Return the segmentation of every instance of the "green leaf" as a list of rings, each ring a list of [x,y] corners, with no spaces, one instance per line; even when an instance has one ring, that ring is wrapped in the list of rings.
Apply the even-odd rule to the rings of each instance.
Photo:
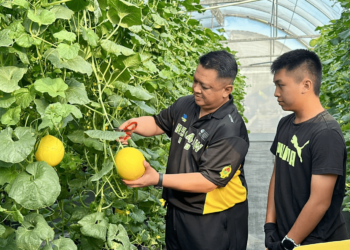
[[[144,63],[142,64],[152,73],[159,72],[159,71],[154,63],[150,60],[149,60]]]
[[[38,80],[37,79],[34,83],[34,86],[36,90],[42,93],[47,93],[51,96],[54,97],[59,96],[66,97],[65,94],[65,90],[69,89],[68,88],[68,85],[60,78],[53,79],[49,78],[43,78]]]
[[[52,241],[53,246],[54,244],[53,250],[77,250],[77,246],[75,245],[74,241],[68,238],[66,238],[60,237],[59,239]]]
[[[10,93],[20,88],[17,83],[22,79],[24,74],[27,72],[27,68],[21,68],[13,66],[8,66],[4,67],[0,67],[0,90],[7,93]]]
[[[74,58],[77,56],[80,49],[80,47],[78,43],[76,43],[72,45],[64,44],[65,43],[60,43],[57,47],[57,51],[58,51],[61,58],[69,60]]]
[[[29,7],[29,3],[27,1],[23,0],[13,0],[12,4],[15,5],[20,6],[26,9],[30,8]]]
[[[350,29],[347,30],[340,33],[339,34],[338,36],[343,39],[347,39],[350,35]]]
[[[110,0],[108,1],[110,8],[107,13],[107,16],[110,21],[114,24],[120,24],[121,27],[126,28],[136,25],[140,25],[142,24],[141,15],[141,9],[138,7],[128,2],[121,0]]]
[[[7,110],[5,114],[2,115],[1,119],[1,123],[7,125],[16,125],[20,120],[21,108],[22,107],[18,106],[14,108],[12,108]]]
[[[27,17],[34,22],[38,23],[40,26],[43,25],[49,25],[53,23],[56,19],[55,14],[52,12],[47,10],[41,9],[37,9],[35,14],[30,8],[28,11],[28,15]]]
[[[88,147],[91,147],[99,151],[103,151],[103,143],[96,139],[90,138],[89,139],[86,135],[85,137],[84,131],[80,130],[77,130],[67,136],[72,142],[76,143],[83,144]]]
[[[129,30],[135,33],[140,33],[138,32],[142,31],[142,26],[140,25],[134,25],[136,26],[132,26],[128,27]]]
[[[124,66],[128,68],[132,68],[138,66],[140,63],[141,65],[141,59],[139,54],[137,54],[127,57],[124,61],[123,59]]]
[[[21,20],[15,20],[14,22],[9,25],[8,29],[10,30],[10,34],[9,34],[11,39],[16,39],[22,35],[24,32],[25,34],[25,29],[23,25],[23,21]]]
[[[37,162],[31,163],[26,167],[26,172],[20,173],[15,180],[12,185],[9,194],[9,196],[22,206],[27,209],[34,210],[51,206],[55,202],[61,191],[61,187],[59,181],[58,175],[54,169],[44,161]]]
[[[63,119],[67,117],[71,114],[72,114],[77,118],[82,118],[82,114],[80,110],[76,107],[73,105],[67,104],[56,103],[48,105],[43,116],[43,121],[41,125],[40,123],[39,130],[43,128],[48,127],[53,128],[53,125],[56,124],[56,126],[59,126]]]
[[[140,209],[136,209],[135,211],[130,214],[133,219],[137,222],[142,223],[146,220],[146,217],[144,211]]]
[[[6,232],[6,228],[4,226],[0,225],[0,237]]]
[[[147,45],[146,41],[144,41],[141,37],[136,34],[130,33],[130,35],[132,38],[134,45],[135,43],[138,44],[143,45]]]
[[[159,74],[160,77],[164,79],[172,79],[173,77],[173,73],[170,71],[163,69]]]
[[[101,240],[89,237],[82,237],[81,240],[81,249],[88,250],[99,250],[103,249],[105,241],[105,239],[103,240]]]
[[[68,7],[70,9],[74,11],[75,12],[77,12],[84,9],[89,5],[89,1],[87,0],[72,0],[70,1],[65,3]]]
[[[13,95],[7,93],[3,93],[2,96],[0,93],[0,107],[3,108],[9,108],[16,100],[14,96],[13,98]]]
[[[315,47],[318,41],[317,37],[316,39],[314,39],[310,40],[309,44],[311,47]]]
[[[10,35],[9,37],[11,31],[7,29],[4,29],[0,31],[0,47],[5,47],[10,46],[13,42],[13,41],[10,37]]]
[[[156,14],[151,14],[152,17],[155,23],[161,26],[166,26],[167,24],[167,22],[164,18],[160,17],[158,13]]]
[[[67,8],[62,5],[55,5],[50,11],[56,15],[54,16],[58,19],[67,19],[67,20],[71,18],[74,13],[73,11]]]
[[[36,250],[39,248],[43,241],[48,240],[54,240],[54,233],[53,229],[49,226],[44,218],[41,214],[33,213],[25,216],[22,226],[17,229],[16,234],[16,241],[17,245],[20,249],[31,250]]]
[[[122,97],[115,94],[114,94],[110,96],[109,95],[107,103],[111,106],[115,108],[118,107],[123,106],[127,106],[131,105],[131,102],[126,98],[122,98]]]
[[[135,104],[147,113],[152,114],[152,115],[156,113],[156,110],[152,107],[151,107],[144,103],[146,102],[142,101],[133,101]]]
[[[48,107],[49,103],[47,103],[45,99],[35,99],[34,102],[36,104],[36,108],[39,114],[43,117],[45,113],[46,108]]]
[[[76,56],[76,57],[70,60],[64,61],[62,61],[57,50],[51,49],[47,50],[44,55],[55,67],[60,68],[66,68],[72,70],[76,72],[79,72],[83,74],[87,74],[89,77],[92,73],[92,69],[91,65],[80,56]]]
[[[79,82],[73,78],[66,81],[67,85],[68,83],[68,88],[65,92],[67,99],[68,102],[72,104],[78,104],[83,105],[89,103],[90,101],[87,95],[87,93],[84,84]]]
[[[16,104],[20,106],[23,109],[27,108],[30,104],[35,98],[35,94],[34,91],[31,91],[27,88],[22,88],[20,89],[15,91],[14,94],[14,95],[16,99]]]
[[[16,39],[16,44],[17,44],[22,47],[27,48],[31,47],[34,43],[34,39],[28,34],[24,33]]]
[[[6,183],[11,184],[12,184],[15,179],[16,178],[18,174],[16,170],[9,168],[0,168],[0,186],[2,186],[6,184]]]
[[[13,45],[13,46],[9,48],[9,53],[13,53],[17,54],[20,59],[21,60],[23,64],[30,64],[28,57],[26,52],[27,52],[25,48],[22,48],[20,47],[16,44]]]
[[[114,224],[109,224],[107,238],[107,242],[109,247],[113,249],[132,249],[132,245],[131,244],[127,233],[124,227],[120,224],[118,226]]]
[[[72,42],[76,40],[76,35],[75,33],[69,32],[65,30],[61,30],[61,31],[54,34],[52,35],[56,38],[60,40],[65,40],[71,42]]]
[[[83,39],[89,43],[92,47],[96,47],[97,46],[97,42],[99,39],[99,38],[96,34],[92,29],[86,29],[82,28],[83,32],[82,31],[83,37]]]
[[[140,85],[137,85],[136,87],[119,82],[118,82],[116,86],[119,89],[129,98],[133,99],[134,100],[148,100],[153,98],[153,96],[149,94],[147,90],[143,89]]]
[[[100,171],[89,178],[89,182],[90,180],[91,182],[100,180],[103,176],[107,175],[113,168],[113,162],[109,161],[107,162],[102,165],[102,169]]]
[[[84,217],[83,219],[78,222],[78,224],[82,226],[80,230],[83,235],[99,239],[105,241],[107,232],[108,223],[106,219],[104,218],[104,214],[102,213],[94,213]]]
[[[136,53],[131,49],[128,48],[121,45],[119,45],[111,41],[107,40],[102,40],[101,43],[102,48],[108,52],[111,53],[116,54],[114,55],[118,56],[122,54],[126,56],[132,55]]]
[[[126,136],[125,135],[125,133],[123,132],[107,131],[95,130],[90,130],[83,132],[89,136],[89,137],[102,140],[114,141],[120,137]]]

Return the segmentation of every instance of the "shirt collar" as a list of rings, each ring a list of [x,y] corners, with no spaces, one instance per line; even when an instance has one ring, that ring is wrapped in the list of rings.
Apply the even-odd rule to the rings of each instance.
[[[235,108],[234,104],[233,103],[233,97],[230,93],[229,98],[229,100],[225,103],[217,110],[213,113],[211,113],[203,117],[205,119],[210,119],[213,117],[217,119],[221,119],[227,115],[228,114],[232,112]],[[196,114],[199,114],[200,108],[197,104],[196,107],[197,105]]]
[[[221,119],[225,117],[225,116],[233,111],[235,107],[233,103],[233,97],[230,93],[229,98],[230,99],[217,110],[213,113],[211,114],[214,118],[219,119]]]

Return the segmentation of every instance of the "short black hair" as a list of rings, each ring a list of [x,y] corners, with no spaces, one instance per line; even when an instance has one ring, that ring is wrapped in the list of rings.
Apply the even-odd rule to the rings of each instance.
[[[304,68],[314,79],[314,93],[318,96],[320,92],[321,83],[322,77],[322,66],[321,62],[319,58],[315,52],[304,49],[296,49],[298,50],[293,50],[286,53],[280,56],[272,63],[271,68],[271,73],[275,74],[277,72],[282,69],[286,69],[286,71],[292,71],[298,68]]]
[[[224,50],[220,50],[222,51],[213,51],[206,54],[200,57],[199,60],[200,64],[206,69],[213,69],[217,71],[218,73],[218,78],[231,78],[233,82],[237,74],[237,64],[235,59],[233,55]]]

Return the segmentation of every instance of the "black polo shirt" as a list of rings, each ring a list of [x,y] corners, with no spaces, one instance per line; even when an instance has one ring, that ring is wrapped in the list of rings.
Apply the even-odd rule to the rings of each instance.
[[[271,148],[271,152],[276,156],[275,187],[274,195],[278,230],[282,239],[291,229],[310,196],[312,175],[334,174],[338,176],[334,189],[331,203],[329,208],[317,226],[305,240],[320,239],[324,241],[340,226],[345,223],[341,213],[341,207],[345,192],[346,161],[347,157],[346,147],[342,132],[338,123],[326,110],[311,119],[300,124],[294,124],[295,114],[288,115],[280,120],[277,130],[276,136]]]
[[[200,108],[196,103],[193,95],[180,98],[172,105],[169,108],[162,111],[158,115],[154,116],[156,124],[171,138],[171,144],[167,166],[166,174],[190,173],[199,172],[207,179],[219,187],[208,193],[194,193],[184,192],[166,188],[163,191],[163,198],[173,205],[186,211],[201,214],[220,212],[246,200],[247,196],[247,192],[243,169],[244,161],[249,145],[249,141],[246,128],[243,120],[234,104],[231,94],[229,101],[222,106],[215,112],[199,118]]]

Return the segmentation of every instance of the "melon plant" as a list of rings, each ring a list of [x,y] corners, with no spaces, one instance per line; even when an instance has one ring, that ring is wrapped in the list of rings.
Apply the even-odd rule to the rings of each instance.
[[[329,113],[338,121],[341,127],[346,143],[348,155],[347,154],[346,186],[347,192],[343,203],[344,207],[344,211],[350,212],[350,100],[349,96],[350,84],[350,55],[349,51],[350,47],[350,4],[349,0],[338,0],[343,9],[342,15],[339,19],[331,21],[329,25],[317,28],[321,35],[319,38],[311,40],[310,45],[314,46],[315,52],[319,55],[322,62],[323,70],[323,79],[321,87],[320,100]]]
[[[165,209],[161,204],[161,191],[153,188],[132,189],[125,186],[117,173],[113,157],[124,147],[115,140],[126,134],[113,130],[124,121],[133,117],[156,114],[180,97],[191,93],[192,77],[197,65],[199,56],[213,50],[224,49],[222,43],[225,38],[219,33],[203,27],[186,13],[193,11],[200,11],[199,0],[172,1],[160,0],[141,1],[137,0],[60,0],[56,1],[12,0],[0,0],[0,204],[0,249],[16,250],[59,249],[69,250],[134,249],[143,246],[153,249],[164,247]],[[127,146],[137,148],[156,171],[165,171],[170,140],[165,135],[149,138],[133,134]],[[39,154],[35,155],[36,146],[49,135],[56,137],[64,146],[64,158],[53,168]],[[234,87],[233,95],[239,111],[243,113],[244,78],[238,74]],[[44,149],[40,149],[40,153],[50,154]]]

